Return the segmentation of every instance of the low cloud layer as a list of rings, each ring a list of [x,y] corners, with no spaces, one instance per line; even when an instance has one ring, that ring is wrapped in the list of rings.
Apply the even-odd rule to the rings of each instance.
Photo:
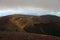
[[[39,15],[39,14],[43,13],[43,14],[55,14],[55,15],[59,15],[60,16],[60,0],[0,0],[0,15],[3,15],[4,13],[6,13],[6,12],[9,13],[10,12],[12,14],[12,13],[21,13],[21,12],[25,12],[24,15],[26,12],[30,12],[30,13],[37,13]],[[3,13],[3,14],[2,13]]]

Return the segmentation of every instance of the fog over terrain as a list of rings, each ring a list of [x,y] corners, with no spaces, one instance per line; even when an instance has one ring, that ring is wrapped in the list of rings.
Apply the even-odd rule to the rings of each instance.
[[[37,16],[49,14],[60,16],[60,0],[0,0],[0,16],[3,16],[13,14],[20,14],[33,15],[37,15]]]

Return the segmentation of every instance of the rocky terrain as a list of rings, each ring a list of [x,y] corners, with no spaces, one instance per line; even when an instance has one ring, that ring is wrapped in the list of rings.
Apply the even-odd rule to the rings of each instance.
[[[22,35],[25,36],[24,33],[26,33],[27,36],[29,34],[30,35],[31,33],[35,33],[31,35],[34,35],[34,36],[31,37],[32,38],[32,40],[36,40],[34,39],[35,37],[34,36],[36,35],[37,36],[37,34],[39,35],[38,37],[36,37],[38,39],[39,38],[39,40],[40,40],[40,35],[43,39],[41,39],[41,40],[46,40],[44,39],[45,36],[43,36],[43,37],[41,36],[42,33],[43,35],[47,35],[48,37],[47,37],[47,40],[55,40],[55,37],[60,37],[60,17],[58,17],[54,15],[43,15],[43,16],[29,16],[29,15],[20,15],[20,14],[14,14],[14,15],[3,16],[3,17],[0,17],[0,32],[5,32],[5,35],[3,33],[0,33],[0,35],[2,34],[4,38],[2,40],[5,38],[6,35],[6,39],[5,40],[12,40],[10,39],[10,35],[13,40],[17,40],[17,39],[13,39],[18,37],[18,40],[19,40],[19,37],[22,37],[21,35],[21,32],[23,32]],[[8,36],[6,32],[10,32],[8,33],[9,35]],[[14,34],[13,37],[11,35]],[[59,38],[57,38],[56,40],[58,40]],[[17,34],[14,33],[15,31]],[[49,38],[52,38],[52,39],[49,39]],[[11,34],[12,31],[13,33]],[[18,34],[19,31],[20,33]],[[54,36],[53,38],[52,36]],[[7,39],[9,37],[9,39]],[[18,36],[18,35],[20,35]],[[29,33],[30,33],[30,34]],[[34,34],[35,34],[35,35]],[[50,35],[50,36],[49,36]],[[14,37],[15,36],[15,37]],[[14,37],[14,38],[13,37]],[[23,37],[24,38],[24,37]],[[33,37],[34,37],[34,38]],[[23,40],[23,39],[22,39]],[[25,40],[26,40],[26,39]],[[28,40],[28,39],[27,39]],[[31,39],[30,40],[31,40]]]

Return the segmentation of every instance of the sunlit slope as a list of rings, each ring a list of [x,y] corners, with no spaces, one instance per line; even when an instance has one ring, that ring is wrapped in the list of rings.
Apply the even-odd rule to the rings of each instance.
[[[3,17],[0,17],[0,31],[9,31],[9,32],[15,31],[15,32],[29,32],[29,33],[49,34],[49,35],[55,35],[55,36],[59,36],[60,35],[60,17],[54,16],[54,15],[43,15],[43,16],[29,16],[29,15],[20,15],[20,14],[14,14],[14,15],[3,16]],[[51,30],[53,30],[52,32]],[[56,34],[54,34],[55,32]],[[54,28],[52,29],[52,28]],[[38,30],[39,29],[39,30]],[[52,34],[53,33],[53,34]]]

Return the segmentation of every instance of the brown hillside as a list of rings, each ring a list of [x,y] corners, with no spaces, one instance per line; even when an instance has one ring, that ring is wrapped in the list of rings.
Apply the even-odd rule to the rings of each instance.
[[[60,17],[54,16],[55,15],[51,15],[37,16],[32,16],[24,15],[14,14],[16,15],[12,15],[1,17],[0,20],[0,31],[10,31],[8,32],[14,31],[19,32],[17,31],[21,32],[25,32],[34,33],[43,34],[47,34],[56,36],[60,36]]]

